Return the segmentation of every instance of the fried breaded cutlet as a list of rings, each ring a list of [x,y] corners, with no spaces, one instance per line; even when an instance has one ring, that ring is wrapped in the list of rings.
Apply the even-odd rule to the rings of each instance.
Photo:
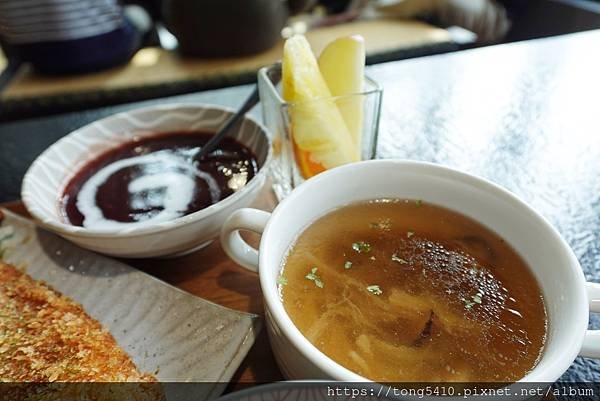
[[[131,359],[118,345],[112,335],[86,313],[81,305],[56,291],[46,284],[36,280],[12,266],[0,261],[0,382],[156,382],[154,375],[140,373]]]

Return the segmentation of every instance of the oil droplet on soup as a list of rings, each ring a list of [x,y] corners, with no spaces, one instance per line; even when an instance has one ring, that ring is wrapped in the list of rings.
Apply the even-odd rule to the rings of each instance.
[[[546,312],[540,288],[523,259],[500,237],[472,219],[453,211],[416,200],[376,200],[342,207],[320,218],[303,231],[289,250],[283,263],[279,286],[285,309],[299,330],[321,351],[337,362],[360,375],[376,381],[411,381],[508,382],[520,379],[536,365],[544,345],[546,333]]]

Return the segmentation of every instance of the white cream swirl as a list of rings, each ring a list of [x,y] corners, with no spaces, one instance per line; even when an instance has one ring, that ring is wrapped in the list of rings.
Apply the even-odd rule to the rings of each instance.
[[[84,217],[83,227],[104,230],[110,230],[145,226],[171,220],[183,216],[189,204],[193,200],[196,187],[195,177],[199,177],[207,183],[213,203],[218,202],[220,195],[220,189],[216,180],[208,174],[195,168],[190,159],[167,150],[119,160],[106,166],[99,170],[85,182],[78,194],[76,206]],[[133,222],[123,222],[107,219],[96,202],[97,191],[114,174],[124,168],[135,166],[146,167],[151,165],[155,168],[148,168],[148,173],[133,180],[128,184],[128,190],[131,195],[132,207],[141,209],[145,206],[162,207],[161,211],[153,214],[142,220]],[[164,195],[157,198],[136,195],[165,187]]]

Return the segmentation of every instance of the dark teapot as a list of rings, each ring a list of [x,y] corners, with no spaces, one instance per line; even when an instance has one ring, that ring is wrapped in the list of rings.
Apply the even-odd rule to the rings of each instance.
[[[204,57],[218,57],[237,56],[257,53],[268,49],[275,45],[280,38],[282,28],[285,26],[289,13],[288,2],[283,0],[166,0],[164,4],[164,19],[168,29],[176,36],[179,42],[179,51],[185,55]],[[298,11],[298,4],[307,1],[290,0],[293,10]]]

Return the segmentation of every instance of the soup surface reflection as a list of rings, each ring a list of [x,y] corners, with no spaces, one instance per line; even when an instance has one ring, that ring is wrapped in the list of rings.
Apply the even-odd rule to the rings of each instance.
[[[546,334],[546,313],[540,288],[524,261],[502,238],[468,217],[418,200],[378,200],[345,206],[320,218],[303,231],[287,253],[279,281],[284,307],[295,324],[310,342],[335,361],[360,375],[376,381],[461,381],[514,381],[520,379],[536,365],[542,351]]]

